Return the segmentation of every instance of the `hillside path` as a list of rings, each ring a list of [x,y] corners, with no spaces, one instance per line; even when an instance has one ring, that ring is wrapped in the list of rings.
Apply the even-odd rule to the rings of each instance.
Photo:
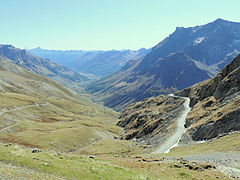
[[[184,109],[180,116],[177,119],[177,124],[176,129],[174,133],[171,137],[167,139],[168,140],[157,149],[153,152],[151,153],[154,154],[163,153],[167,153],[173,148],[177,146],[182,136],[186,130],[186,128],[184,126],[187,115],[190,111],[191,109],[189,105],[190,103],[190,98],[186,97],[174,96],[173,94],[169,94],[169,96],[185,99],[185,101],[183,105],[184,107]]]
[[[0,116],[4,114],[5,113],[13,112],[16,111],[31,107],[38,106],[40,105],[38,104],[30,104],[32,105],[28,105],[21,107],[16,107],[13,109],[9,110],[5,110],[1,112],[0,111]],[[0,128],[0,133],[7,130],[8,129],[9,129],[17,125],[18,123],[18,121],[12,119],[11,121],[15,122],[14,123],[8,126],[1,129]],[[45,104],[47,104],[46,102]]]

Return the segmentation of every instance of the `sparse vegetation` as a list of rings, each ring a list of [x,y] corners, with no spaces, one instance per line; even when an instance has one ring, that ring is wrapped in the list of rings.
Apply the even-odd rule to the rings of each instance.
[[[233,178],[240,177],[239,165],[240,159],[235,159],[240,150],[240,132],[228,133],[239,130],[239,115],[240,111],[239,84],[239,56],[212,79],[176,93],[182,96],[189,96],[191,100],[192,110],[189,114],[185,124],[185,118],[188,112],[182,113],[184,100],[173,97],[165,96],[151,97],[164,93],[168,93],[183,88],[208,77],[213,72],[199,67],[202,63],[206,64],[206,59],[192,59],[188,51],[178,51],[185,47],[191,48],[193,42],[175,44],[177,53],[173,53],[167,42],[168,38],[156,47],[148,55],[139,60],[133,60],[117,73],[93,84],[88,87],[95,95],[103,95],[95,100],[104,100],[104,104],[118,110],[122,109],[131,102],[143,101],[128,106],[120,115],[120,121],[117,120],[119,113],[92,102],[88,99],[92,95],[79,95],[75,92],[47,78],[52,78],[65,85],[79,92],[83,92],[80,82],[86,83],[90,76],[85,76],[53,63],[49,60],[36,57],[10,45],[0,45],[0,158],[0,178],[55,179],[149,179],[229,179],[226,174]],[[182,130],[177,137],[169,147],[174,147],[169,154],[148,154],[163,143],[176,130],[176,120],[180,115]],[[202,34],[201,29],[216,24],[229,22],[219,20],[209,25],[198,28],[193,34]],[[197,144],[191,140],[205,140],[213,139],[203,144]],[[200,38],[193,47],[199,48],[198,44],[205,40]],[[165,46],[167,51],[160,56],[161,52],[160,48]],[[181,147],[176,145],[183,134]],[[218,155],[226,155],[219,162]],[[208,47],[212,47],[212,41],[206,39],[209,43]],[[222,53],[221,57],[226,57],[226,52]],[[174,40],[174,34],[168,37]],[[191,38],[196,42],[195,35]],[[187,76],[189,81],[183,81]],[[126,141],[130,139],[134,141]]]
[[[37,153],[31,153],[32,148],[26,148],[11,144],[4,144],[0,143],[0,172],[2,177],[26,178],[30,177],[34,179],[43,178],[62,179],[107,179],[111,180],[126,179],[175,179],[179,178],[179,173],[185,174],[189,174],[190,179],[200,177],[208,179],[213,179],[217,176],[224,178],[224,176],[216,171],[191,171],[185,168],[176,169],[170,168],[173,163],[169,162],[149,162],[139,161],[139,159],[134,157],[126,157],[102,156],[98,156],[94,159],[91,159],[86,156],[80,155],[71,155],[64,153],[57,153],[53,151],[45,151]]]
[[[171,151],[167,156],[181,156],[188,155],[207,154],[217,152],[239,152],[240,150],[240,140],[239,142],[240,136],[240,132],[235,132],[228,135],[203,143],[201,143],[193,145],[184,145],[176,147],[173,149]]]

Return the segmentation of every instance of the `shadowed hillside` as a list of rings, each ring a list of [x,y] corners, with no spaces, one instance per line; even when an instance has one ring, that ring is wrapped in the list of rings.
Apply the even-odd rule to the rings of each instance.
[[[171,93],[185,88],[214,76],[239,53],[240,48],[239,44],[240,34],[240,23],[231,22],[220,19],[205,25],[186,28],[177,28],[175,32],[154,47],[151,52],[147,54],[144,58],[133,61],[131,61],[118,72],[106,78],[96,82],[87,88],[87,90],[103,100],[105,105],[118,110],[122,110],[128,104],[142,100],[148,97]]]

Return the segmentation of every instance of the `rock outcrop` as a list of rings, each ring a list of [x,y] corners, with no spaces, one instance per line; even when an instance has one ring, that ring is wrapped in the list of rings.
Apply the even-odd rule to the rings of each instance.
[[[170,96],[161,96],[149,98],[135,104],[129,105],[120,115],[120,120],[116,125],[123,127],[125,132],[122,136],[122,139],[130,139],[143,142],[145,144],[151,145],[156,144],[160,144],[164,142],[166,138],[172,134],[175,130],[176,124],[176,119],[183,110],[183,106],[184,100],[182,99]]]
[[[235,59],[213,78],[205,81],[194,86],[183,90],[174,94],[182,96],[187,96],[191,98],[191,102],[192,110],[189,114],[186,121],[186,125],[185,125],[188,129],[186,136],[190,136],[194,140],[206,140],[220,136],[233,131],[239,131],[240,129],[240,68],[240,54]]]
[[[192,109],[188,114],[185,125],[187,129],[186,133],[183,136],[181,141],[183,142],[207,140],[228,134],[229,132],[240,131],[240,54],[235,59],[213,78],[202,82],[178,92],[174,94],[180,96],[190,97]],[[176,119],[183,110],[183,100],[181,99],[162,95],[157,97],[152,97],[128,106],[124,111],[122,111],[118,125],[124,128],[125,132],[122,136],[123,139],[134,139],[149,144],[160,144],[174,132]]]

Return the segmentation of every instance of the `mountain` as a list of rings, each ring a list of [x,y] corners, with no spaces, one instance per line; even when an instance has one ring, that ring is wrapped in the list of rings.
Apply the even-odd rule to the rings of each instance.
[[[69,90],[68,90],[55,82],[45,77],[31,72],[20,66],[16,64],[11,60],[0,54],[0,74],[1,78],[0,83],[0,89],[1,93],[14,93],[27,95],[32,96],[38,96],[43,97],[52,96],[56,98],[59,97],[65,98],[70,97],[75,95],[75,93]]]
[[[0,106],[0,168],[1,178],[6,179],[112,179],[181,179],[185,174],[190,177],[196,177],[196,172],[188,169],[184,167],[180,168],[173,168],[179,160],[171,161],[156,157],[152,158],[142,157],[147,148],[130,141],[121,140],[117,138],[122,132],[121,128],[115,125],[117,122],[116,113],[106,108],[97,105],[91,102],[52,80],[43,76],[30,71],[23,66],[18,65],[12,60],[0,55],[0,97],[1,101]],[[215,170],[210,165],[193,163],[201,170],[197,176],[199,178],[215,179],[216,175],[219,179],[226,179],[226,176]],[[176,107],[182,103],[177,101]],[[168,106],[169,110],[173,107]]]
[[[81,91],[81,87],[80,84],[82,85],[90,80],[87,76],[77,73],[68,68],[65,67],[58,64],[54,63],[48,59],[35,56],[23,50],[16,48],[11,45],[0,45],[0,54],[7,58],[11,60],[11,62],[24,68],[32,72],[48,77],[57,81],[63,84],[64,85],[80,91]]]
[[[171,93],[177,90],[180,90],[214,76],[240,52],[240,23],[231,22],[220,19],[205,25],[186,28],[178,27],[175,32],[158,44],[145,56],[137,60],[131,61],[125,65],[122,69],[110,76],[94,83],[86,89],[97,96],[102,96],[105,105],[118,110],[122,110],[126,105],[143,99],[148,97]]]
[[[175,95],[190,98],[190,105],[192,108],[188,114],[186,119],[185,126],[186,130],[181,139],[182,143],[189,143],[193,141],[199,141],[208,140],[228,134],[231,132],[240,131],[240,121],[239,117],[240,113],[240,89],[239,85],[240,81],[240,53],[232,62],[225,67],[214,77],[194,85],[181,91],[176,92]],[[183,111],[183,99],[178,97],[161,95],[157,97],[152,97],[128,106],[128,107],[121,112],[119,119],[118,125],[124,128],[124,132],[121,139],[127,139],[136,140],[145,144],[154,145],[162,144],[176,130],[176,120]]]
[[[126,64],[129,60],[136,59],[137,59],[143,56],[149,52],[150,50],[142,48],[136,51],[128,50],[124,50],[120,51],[114,50],[102,52],[94,53],[96,52],[88,52],[81,57],[77,60],[70,62],[69,63],[69,67],[70,67],[79,72],[94,74],[94,75],[102,77],[109,75],[117,71]]]
[[[240,113],[240,89],[239,85],[240,81],[240,54],[235,59],[213,78],[200,83],[176,93],[177,95],[186,96],[190,97],[191,101],[190,105],[193,107],[186,120],[186,124],[187,132],[185,136],[186,140],[190,138],[196,141],[203,140],[207,140],[218,137],[222,135],[228,134],[229,132],[240,131],[240,121],[239,117]]]
[[[92,74],[98,77],[106,76],[115,72],[125,65],[128,61],[133,59],[137,59],[147,54],[151,50],[142,48],[136,51],[128,50],[122,50],[96,51],[91,51],[71,50],[67,51],[55,50],[49,50],[38,48],[28,50],[28,52],[41,57],[48,58],[52,60],[57,63],[61,64],[74,70],[83,73],[88,74]]]

